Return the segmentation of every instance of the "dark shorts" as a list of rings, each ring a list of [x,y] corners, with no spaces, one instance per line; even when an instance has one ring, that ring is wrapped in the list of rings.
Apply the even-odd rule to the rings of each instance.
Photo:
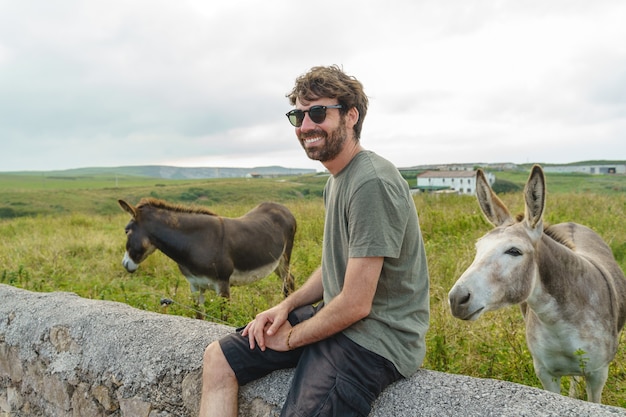
[[[275,370],[296,367],[289,392],[281,414],[282,417],[293,416],[367,416],[371,409],[371,405],[386,386],[402,377],[390,361],[362,347],[340,333],[317,343],[287,352],[279,352],[268,349],[264,352],[257,347],[253,350],[249,349],[248,339],[243,337],[239,331],[220,340],[220,345],[241,386],[262,377]],[[296,310],[289,315],[288,321],[294,325],[313,316],[317,310],[309,305]]]

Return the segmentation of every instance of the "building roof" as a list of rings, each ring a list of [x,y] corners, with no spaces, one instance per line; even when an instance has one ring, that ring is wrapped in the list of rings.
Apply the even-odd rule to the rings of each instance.
[[[476,174],[475,171],[426,171],[416,176],[419,178],[474,178]]]

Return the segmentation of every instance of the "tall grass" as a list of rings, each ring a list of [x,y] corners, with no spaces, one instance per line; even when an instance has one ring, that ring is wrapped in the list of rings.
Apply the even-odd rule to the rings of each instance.
[[[157,252],[147,259],[134,274],[127,273],[121,265],[125,242],[123,228],[130,218],[115,206],[115,192],[135,203],[141,193],[148,194],[148,188],[102,191],[100,205],[116,208],[104,214],[83,202],[80,210],[66,209],[63,213],[0,220],[0,282],[35,291],[70,291],[89,298],[123,302],[141,309],[190,317],[203,313],[206,319],[235,326],[243,325],[258,312],[280,301],[282,297],[280,279],[274,275],[246,287],[232,287],[232,300],[226,302],[210,292],[203,307],[195,305],[195,296],[174,262]],[[515,306],[487,314],[475,322],[465,322],[453,318],[449,311],[446,294],[474,257],[474,241],[490,229],[479,209],[474,197],[442,195],[417,195],[415,199],[427,251],[431,283],[431,326],[427,336],[427,353],[424,368],[446,372],[511,381],[536,387],[542,387],[534,374],[531,357],[526,346],[524,325],[519,308]],[[617,193],[599,194],[567,192],[548,194],[545,219],[549,222],[575,221],[592,227],[608,242],[622,268],[626,270],[626,195]],[[298,287],[319,264],[324,216],[318,185],[298,183],[292,187],[276,182],[271,193],[256,183],[262,194],[287,205],[297,218],[298,228],[292,259],[292,269]],[[622,343],[610,370],[609,379],[603,393],[603,402],[626,408],[626,344]],[[214,189],[221,201],[199,198],[195,203],[208,204],[217,213],[228,216],[240,216],[262,199],[249,189],[247,198],[241,199]],[[518,193],[500,196],[513,212],[523,211],[522,195]],[[179,201],[185,188],[164,187],[153,191]],[[37,195],[21,195],[25,204]],[[172,299],[172,304],[161,304],[162,299]],[[93,197],[92,191],[85,191],[87,196]]]

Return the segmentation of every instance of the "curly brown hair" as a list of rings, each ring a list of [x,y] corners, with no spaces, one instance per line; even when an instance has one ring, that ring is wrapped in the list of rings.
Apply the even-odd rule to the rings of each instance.
[[[342,69],[335,65],[327,67],[321,66],[313,67],[306,73],[297,78],[294,87],[290,93],[285,96],[289,99],[291,105],[295,105],[297,99],[301,99],[305,101],[312,101],[321,98],[336,98],[343,107],[341,111],[343,115],[354,106],[359,112],[359,119],[353,128],[355,140],[359,140],[363,121],[367,112],[368,104],[368,99],[364,92],[362,84],[355,77],[346,75]]]

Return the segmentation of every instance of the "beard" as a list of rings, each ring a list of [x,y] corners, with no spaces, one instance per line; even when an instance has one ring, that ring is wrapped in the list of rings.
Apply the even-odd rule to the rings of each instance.
[[[329,133],[316,129],[315,131],[304,134],[300,134],[299,138],[301,145],[310,159],[322,162],[330,161],[337,157],[343,148],[347,138],[347,130],[342,116],[338,127]],[[307,148],[304,144],[304,139],[309,137],[323,137],[324,146]]]

